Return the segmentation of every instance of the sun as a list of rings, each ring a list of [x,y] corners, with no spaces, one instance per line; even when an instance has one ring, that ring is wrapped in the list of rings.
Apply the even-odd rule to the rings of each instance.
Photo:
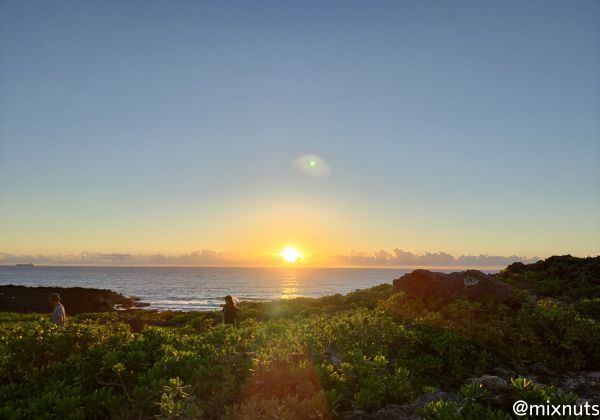
[[[289,263],[293,263],[295,262],[302,257],[300,253],[299,253],[297,249],[291,246],[287,246],[281,253],[281,256],[285,261]]]

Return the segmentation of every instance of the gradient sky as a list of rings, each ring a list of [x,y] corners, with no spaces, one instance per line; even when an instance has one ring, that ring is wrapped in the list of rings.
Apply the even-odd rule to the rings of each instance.
[[[205,248],[254,259],[293,243],[315,259],[361,251],[399,248],[417,253],[441,251],[457,254],[548,256],[554,254],[597,255],[600,251],[600,2],[594,1],[388,1],[126,1],[1,1],[0,11],[0,252],[15,254],[101,252],[182,254]],[[291,161],[307,153],[322,157],[332,167],[329,176],[309,177],[294,169]]]

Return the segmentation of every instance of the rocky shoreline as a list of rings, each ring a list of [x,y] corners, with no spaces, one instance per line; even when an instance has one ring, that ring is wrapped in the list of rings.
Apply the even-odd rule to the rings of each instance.
[[[0,285],[0,312],[31,313],[46,313],[52,310],[47,300],[49,294],[55,292],[60,294],[62,302],[68,310],[68,314],[76,314],[94,312],[108,312],[120,309],[133,309],[149,305],[140,301],[139,298],[124,296],[111,290],[79,287],[44,287],[40,286],[34,287],[8,284],[10,285]]]

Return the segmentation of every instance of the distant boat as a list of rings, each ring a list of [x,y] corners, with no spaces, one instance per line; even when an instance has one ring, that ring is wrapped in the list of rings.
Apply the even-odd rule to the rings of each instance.
[[[15,265],[18,267],[33,267],[36,265],[32,263],[19,263]]]

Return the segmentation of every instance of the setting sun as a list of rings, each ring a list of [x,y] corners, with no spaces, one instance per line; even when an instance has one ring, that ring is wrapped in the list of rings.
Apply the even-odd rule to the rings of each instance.
[[[301,255],[295,247],[289,246],[282,251],[281,256],[286,262],[292,263],[296,262],[300,257],[301,259]]]

